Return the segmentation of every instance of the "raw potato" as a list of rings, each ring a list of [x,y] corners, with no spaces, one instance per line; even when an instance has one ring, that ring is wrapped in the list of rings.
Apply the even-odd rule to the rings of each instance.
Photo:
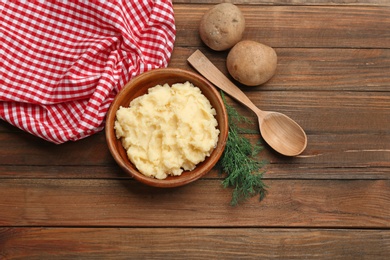
[[[202,40],[206,45],[212,49],[217,51],[221,51],[226,50],[232,47],[238,42],[242,39],[243,33],[245,29],[245,20],[243,15],[238,7],[233,4],[229,3],[223,3],[214,6],[204,14],[201,20],[199,30],[200,36]]]
[[[230,74],[234,79],[243,84],[249,86],[255,86],[263,84],[271,78],[275,73],[277,65],[277,55],[273,48],[255,41],[246,40],[238,43],[231,49],[228,55],[226,63],[227,64],[227,68]]]

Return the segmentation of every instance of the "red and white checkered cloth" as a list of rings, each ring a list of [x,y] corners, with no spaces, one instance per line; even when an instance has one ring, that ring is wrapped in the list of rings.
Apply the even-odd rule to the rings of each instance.
[[[148,70],[167,66],[173,49],[176,30],[171,0],[129,0],[127,1],[0,1],[0,118],[24,130],[44,139],[58,144],[71,140],[78,140],[103,129],[106,112],[118,91],[133,77]]]

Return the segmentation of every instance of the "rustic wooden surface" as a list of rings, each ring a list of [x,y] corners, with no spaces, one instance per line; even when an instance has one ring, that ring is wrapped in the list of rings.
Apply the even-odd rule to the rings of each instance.
[[[260,88],[242,88],[261,109],[283,112],[296,120],[308,133],[308,146],[303,154],[294,158],[281,157],[267,147],[259,156],[270,161],[264,178],[269,192],[264,201],[253,198],[236,207],[230,207],[231,190],[220,187],[223,176],[215,169],[199,181],[181,188],[171,189],[159,189],[143,186],[125,175],[114,162],[107,148],[103,132],[80,141],[56,146],[25,133],[1,121],[0,126],[0,259],[200,259],[255,259],[266,258],[289,259],[388,259],[390,252],[390,3],[386,0],[237,0],[232,2],[240,6],[247,20],[247,27],[244,38],[260,41],[275,48],[279,58],[277,75]],[[226,74],[225,61],[227,52],[214,52],[202,45],[197,31],[200,18],[207,9],[220,1],[214,0],[175,0],[174,4],[177,29],[177,38],[170,66],[192,70],[185,60],[194,51],[199,48]],[[230,103],[247,116],[252,117],[250,112],[229,99]],[[246,136],[254,141],[260,140],[259,134]]]

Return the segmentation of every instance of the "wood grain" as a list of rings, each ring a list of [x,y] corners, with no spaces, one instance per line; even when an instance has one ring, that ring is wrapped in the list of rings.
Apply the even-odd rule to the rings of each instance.
[[[389,135],[390,107],[390,95],[386,92],[382,93],[348,92],[343,95],[338,92],[290,92],[287,99],[285,92],[280,91],[256,92],[248,92],[249,97],[260,107],[266,110],[278,111],[286,114],[298,122],[306,131],[308,135],[308,146],[302,156],[288,160],[294,163],[293,168],[298,163],[303,167],[325,166],[342,167],[388,167],[390,159]],[[35,137],[20,131],[7,131],[10,127],[1,122],[4,131],[0,132],[0,141],[6,149],[0,150],[0,161],[7,165],[62,166],[78,166],[76,165],[115,167],[115,163],[108,151],[104,135],[101,133],[76,143],[69,143],[59,146],[42,141]],[[286,162],[286,158],[278,156],[267,148],[268,152],[264,157],[274,163],[281,163]],[[236,105],[244,115],[252,116],[250,112]],[[257,124],[247,125],[254,130],[258,129]],[[259,140],[258,135],[247,137]],[[312,111],[316,111],[319,116],[314,115]],[[0,175],[7,174],[5,170]],[[299,101],[303,99],[305,103]]]
[[[390,228],[390,180],[269,180],[265,182],[269,187],[266,199],[259,203],[257,197],[237,207],[230,206],[231,190],[222,188],[220,180],[201,180],[181,188],[169,189],[160,189],[144,186],[134,180],[101,180],[33,179],[25,180],[5,179],[0,182],[0,226],[94,226],[141,227],[145,226],[164,227],[272,227],[339,227],[370,228]]]
[[[390,22],[390,9],[385,7],[359,6],[340,7],[314,6],[270,6],[244,5],[240,7],[246,20],[246,27],[243,38],[258,41],[275,48],[352,48],[388,48],[390,41],[388,26]],[[175,5],[175,15],[177,26],[177,33],[176,46],[198,47],[203,45],[199,36],[198,30],[201,17],[211,6],[190,4],[192,5],[182,4],[180,5]]]
[[[0,259],[164,259],[257,259],[261,258],[294,259],[387,259],[390,254],[390,79],[390,1],[383,0],[235,0],[245,15],[247,24],[244,38],[259,41],[274,47],[278,55],[277,75],[261,87],[249,88],[239,85],[252,101],[261,109],[285,113],[302,125],[308,135],[308,146],[304,153],[294,158],[285,158],[266,146],[258,157],[269,160],[263,180],[269,186],[266,198],[261,203],[256,196],[235,208],[228,205],[233,191],[220,186],[225,175],[220,175],[217,167],[197,182],[178,189],[158,189],[142,185],[127,175],[117,166],[108,150],[103,132],[79,141],[58,145],[51,144],[11,126],[4,121],[0,121]],[[169,66],[193,70],[186,60],[196,49],[200,49],[222,72],[228,75],[225,64],[227,53],[211,51],[201,41],[198,34],[199,21],[204,12],[213,5],[222,2],[214,0],[173,0],[178,36]],[[254,119],[252,113],[227,96],[227,101],[242,114]],[[258,134],[246,134],[253,144],[262,139]],[[252,130],[258,129],[255,125],[244,125]]]
[[[167,259],[230,259],[257,259],[265,257],[269,259],[303,259],[309,256],[318,259],[386,259],[386,255],[390,255],[390,246],[387,242],[390,238],[390,231],[386,230],[305,229],[263,228],[222,229],[210,228],[120,228],[0,228],[0,258],[9,259],[98,259]]]
[[[285,91],[289,93],[293,91],[358,91],[362,92],[367,91],[388,91],[389,85],[389,81],[381,77],[387,74],[390,68],[390,49],[357,49],[331,48],[275,48],[278,56],[278,62],[276,74],[267,82],[260,87],[249,88],[234,82],[246,91],[274,91],[276,90]],[[226,66],[226,52],[213,52],[203,46],[199,48],[191,47],[176,47],[169,66],[185,68],[191,70],[193,69],[186,61],[189,56],[198,48],[226,75],[233,81],[234,81],[228,74]]]
[[[14,134],[3,134],[3,143],[9,146],[10,150],[1,154],[2,161],[9,163],[0,166],[0,177],[24,178],[30,176],[34,176],[38,178],[69,178],[73,177],[82,178],[89,176],[99,176],[105,178],[121,178],[125,176],[114,162],[105,145],[105,141],[102,133],[78,143],[70,143],[56,149],[49,149],[43,145],[43,141],[34,139],[30,142],[20,142]],[[390,157],[389,146],[390,141],[387,133],[378,133],[369,134],[353,134],[349,133],[341,134],[326,133],[318,135],[314,134],[308,134],[308,146],[304,153],[297,157],[288,159],[277,154],[264,143],[265,149],[258,157],[269,161],[273,167],[273,176],[278,176],[279,171],[284,172],[281,176],[293,178],[297,172],[296,168],[300,168],[301,176],[310,173],[310,178],[316,178],[312,170],[318,168],[328,169],[327,171],[334,170],[333,175],[337,172],[337,168],[348,168],[362,170],[359,175],[355,170],[350,172],[351,176],[342,172],[337,178],[350,178],[355,175],[362,179],[366,175],[370,176],[371,171],[381,171],[383,176],[388,178]],[[262,139],[257,136],[250,135],[246,136],[255,143]],[[102,146],[98,154],[94,151],[94,145]],[[321,173],[319,179],[327,175]],[[290,169],[292,173],[288,174],[286,169]],[[283,166],[280,171],[276,168]],[[20,144],[19,148],[14,144]],[[82,143],[86,145],[79,146]]]

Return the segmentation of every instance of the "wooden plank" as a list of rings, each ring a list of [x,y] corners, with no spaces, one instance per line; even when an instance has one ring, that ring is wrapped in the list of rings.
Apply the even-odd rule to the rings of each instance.
[[[390,78],[384,78],[383,75],[387,75],[390,68],[390,49],[351,49],[297,48],[275,48],[278,58],[278,63],[276,72],[272,79],[259,87],[246,88],[233,80],[229,75],[226,66],[226,62],[227,52],[214,52],[206,47],[198,48],[226,75],[234,82],[245,90],[273,91],[277,90],[289,92],[294,91],[371,91],[375,92],[382,91],[389,92]],[[197,48],[181,47],[175,47],[171,61],[169,66],[193,70],[186,60]]]
[[[158,229],[148,228],[0,228],[0,257],[7,259],[79,259],[209,259],[257,259],[261,258],[294,259],[386,259],[390,253],[390,230],[384,230],[287,229],[259,228],[232,229],[198,228],[162,228]]]
[[[248,96],[262,109],[282,112],[295,119],[308,133],[308,146],[302,156],[287,160],[270,151],[264,156],[273,163],[297,163],[301,166],[330,167],[389,167],[389,149],[390,92],[336,92],[332,91],[312,92],[294,92],[272,91],[253,90],[248,92]],[[45,165],[70,166],[83,165],[112,167],[116,165],[108,150],[103,132],[77,142],[71,142],[61,145],[51,144],[29,134],[14,130],[8,131],[9,125],[0,121],[0,125],[6,125],[0,133],[0,165],[30,165],[41,166]],[[244,115],[252,116],[250,112],[232,102]],[[258,125],[247,126],[256,131]],[[257,134],[249,138],[259,139]],[[304,104],[301,100],[305,100]]]
[[[287,158],[279,155],[267,146],[259,155],[259,159],[266,159],[269,163],[266,167],[265,178],[316,179],[390,179],[390,151],[389,147],[390,141],[388,135],[372,134],[347,134],[343,135],[325,134],[323,135],[309,135],[309,143],[307,149],[299,156],[292,158]],[[68,144],[74,148],[73,156],[68,160],[65,154],[60,151],[52,150],[52,158],[47,162],[47,151],[40,148],[43,141],[32,143],[20,143],[26,152],[18,155],[18,149],[6,151],[2,150],[2,160],[5,164],[0,164],[0,178],[78,178],[82,179],[91,178],[101,178],[118,179],[129,178],[113,161],[107,148],[103,148],[99,151],[100,157],[83,157],[94,145],[86,146],[80,142]],[[217,167],[203,178],[221,178]],[[255,144],[260,140],[258,136],[246,135]],[[18,138],[8,137],[4,140],[10,140],[14,145],[19,142]],[[99,134],[88,139],[94,139],[103,134]],[[26,154],[34,154],[34,156],[26,156]],[[75,161],[71,158],[80,158]]]
[[[276,48],[289,48],[293,47],[308,48],[388,48],[390,45],[390,37],[388,27],[390,20],[390,9],[382,7],[362,6],[350,6],[346,7],[338,6],[268,6],[244,5],[240,7],[246,19],[246,27],[243,38],[259,41]],[[185,4],[175,4],[174,8],[177,31],[176,46],[197,47],[203,45],[198,32],[200,20],[203,15],[210,7],[205,5]]]
[[[272,179],[321,180],[390,180],[390,168],[370,165],[362,166],[357,166],[351,165],[346,161],[337,165],[330,163],[326,165],[318,164],[296,164],[279,162],[281,163],[272,162],[264,168],[265,172],[263,176],[265,180]],[[84,165],[72,166],[58,166],[54,165],[46,166],[24,165],[0,165],[0,179],[132,179],[117,166],[108,167],[100,166],[88,166]],[[217,166],[201,179],[223,179],[226,175],[221,175]],[[365,155],[360,156],[365,158]],[[312,157],[316,157],[314,154]]]
[[[11,165],[55,165],[59,166],[64,165],[87,165],[92,163],[92,165],[115,165],[115,162],[108,149],[103,132],[94,135],[88,138],[75,142],[70,142],[60,145],[56,145],[29,134],[18,131],[17,132],[5,133],[0,133],[0,164]]]
[[[309,142],[306,150],[299,156],[292,158],[281,156],[265,145],[264,149],[259,155],[259,159],[265,159],[271,163],[266,166],[265,178],[318,179],[390,179],[390,142],[389,135],[385,133],[361,134],[339,134],[325,133],[316,135],[310,133],[308,137]],[[1,151],[0,178],[72,178],[81,179],[94,178],[125,179],[130,178],[114,162],[105,144],[104,134],[100,133],[79,142],[64,144],[65,150],[58,146],[49,146],[55,149],[44,147],[45,141],[35,138],[33,142],[23,142],[23,136],[28,134],[2,133],[0,137],[3,145]],[[217,167],[203,178],[222,178],[219,174],[219,170]],[[245,135],[252,143],[256,143],[262,139],[256,135]],[[98,156],[86,156],[96,147],[100,147]],[[67,156],[70,150],[72,156]]]
[[[101,171],[103,175],[109,178],[124,177],[119,169],[106,146],[103,133],[97,134],[79,142],[65,144],[61,146],[53,146],[45,147],[46,142],[37,138],[33,141],[24,141],[22,134],[1,133],[0,140],[2,144],[0,152],[0,166],[2,170],[0,176],[19,177],[33,176],[40,178],[49,176],[56,177],[67,172],[81,178],[83,173],[87,176],[95,171]],[[296,173],[296,168],[304,174],[306,170],[313,168],[366,168],[369,175],[369,168],[383,168],[381,172],[389,172],[390,160],[390,138],[387,132],[367,134],[354,134],[346,132],[345,134],[327,133],[319,134],[308,134],[308,147],[302,154],[296,157],[290,158],[279,155],[266,145],[264,150],[258,157],[268,160],[273,165],[288,165],[289,169]],[[262,140],[256,135],[245,135],[254,143]],[[15,172],[16,166],[26,167],[25,169],[19,168],[21,173]],[[82,169],[72,168],[78,166],[84,166],[91,167]],[[29,166],[37,167],[34,174],[34,168],[28,169]],[[39,171],[47,171],[40,175]],[[290,175],[291,179],[296,175]]]
[[[279,155],[267,147],[259,154],[259,159],[265,159],[271,163],[266,166],[264,178],[281,179],[375,179],[390,179],[390,153],[388,137],[379,135],[347,135],[326,135],[322,136],[310,135],[308,148],[303,154],[293,158],[286,158]],[[0,165],[0,178],[26,178],[85,179],[89,178],[96,179],[130,179],[112,160],[107,149],[103,149],[99,152],[106,155],[107,160],[97,160],[93,157],[86,158],[82,155],[94,147],[79,146],[77,142],[74,146],[74,156],[79,155],[80,160],[74,161],[57,160],[56,156],[60,158],[68,158],[54,153],[49,165],[45,160],[45,153],[40,150],[40,142],[31,144],[23,144],[26,150],[32,150],[35,155],[22,163],[19,161],[26,155],[9,153],[9,157],[3,156],[5,162],[9,161],[13,163]],[[216,166],[204,179],[221,179],[224,177],[219,175],[219,170]],[[253,136],[248,136],[254,144],[260,139]],[[13,142],[18,142],[17,139],[8,138]]]
[[[270,164],[267,168],[266,177],[273,178],[322,179],[326,178],[333,179],[372,179],[376,177],[380,179],[390,179],[390,140],[386,129],[371,133],[354,133],[346,131],[342,133],[324,131],[317,134],[308,133],[308,147],[301,155],[291,158],[287,158],[278,154],[266,145],[264,151],[259,154],[259,158],[268,160]],[[128,178],[116,164],[109,152],[105,142],[104,132],[97,134],[80,141],[67,143],[59,146],[51,144],[25,133],[10,132],[12,133],[0,133],[0,178]],[[246,135],[254,144],[262,139],[257,135]],[[207,177],[214,178],[219,177],[215,168]],[[320,127],[321,118],[317,121]],[[343,123],[339,128],[342,132]]]
[[[88,165],[89,162],[84,162],[87,164],[81,165],[8,165],[0,165],[0,179],[8,178],[13,179],[130,179],[131,177],[121,170],[120,166],[114,165]]]
[[[192,184],[177,189],[160,189],[144,186],[133,180],[101,180],[33,179],[29,180],[3,179],[0,184],[0,226],[46,227],[51,226],[74,227],[78,226],[135,227],[285,227],[370,228],[390,228],[390,180],[288,180],[267,180],[266,183],[269,187],[267,197],[261,202],[255,197],[237,207],[229,206],[232,190],[222,188],[220,180],[200,180]]]
[[[263,91],[260,88],[246,91],[246,93],[256,106],[264,110],[275,111],[284,113],[298,122],[309,134],[314,133],[351,134],[355,133],[378,134],[385,136],[389,129],[390,123],[390,92],[365,92],[305,91],[293,91],[289,92],[281,91]],[[27,144],[38,140],[38,138],[26,134],[23,138],[19,137],[20,132],[10,132],[5,131],[0,133],[6,135],[11,134],[11,136],[0,137],[4,145],[8,150],[15,146],[22,146],[7,139],[14,137]],[[96,153],[96,149],[104,149],[105,141],[104,136],[94,137],[96,138],[79,141],[86,145],[95,145],[94,150],[91,149],[89,153],[84,155],[86,157],[99,157],[104,156]],[[51,152],[56,151],[66,153],[69,158],[72,158],[72,147],[71,143],[60,146],[45,142],[40,145],[45,146],[40,149],[46,149],[49,157]],[[253,118],[253,114],[247,109],[235,102],[229,103],[239,110],[241,114]],[[256,129],[256,123],[252,127]],[[0,125],[7,123],[1,122]]]
[[[310,91],[293,92],[275,91],[263,91],[260,89],[247,90],[246,93],[253,103],[263,110],[276,111],[286,114],[302,125],[306,131],[313,133],[381,133],[385,134],[389,131],[390,107],[390,92],[342,92],[324,91],[320,92]],[[65,145],[57,146],[46,142],[41,144],[49,151],[60,150],[68,152],[68,156],[72,156],[71,152],[67,150],[73,145]],[[241,114],[254,119],[253,114],[247,109],[235,102],[230,102]],[[95,140],[97,145],[103,145],[105,141],[103,136],[92,140],[82,140],[86,144],[92,144]],[[20,140],[27,143],[36,141],[36,137],[26,135]],[[19,131],[15,132],[1,131],[0,133],[16,135],[23,134]],[[87,156],[99,156],[92,151]],[[2,121],[0,125],[7,124]],[[251,127],[256,128],[256,123]]]

